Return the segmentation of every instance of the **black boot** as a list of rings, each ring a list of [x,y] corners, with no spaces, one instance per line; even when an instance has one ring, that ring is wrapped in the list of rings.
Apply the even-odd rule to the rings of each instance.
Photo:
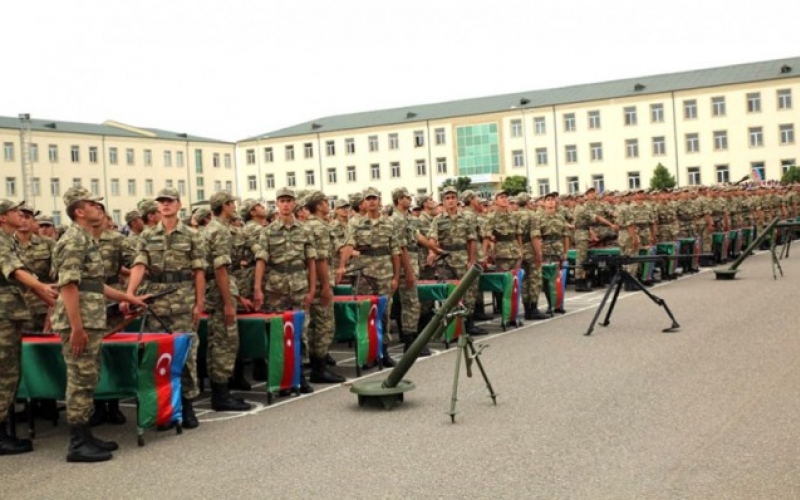
[[[403,344],[403,353],[405,354],[409,349],[416,339],[416,336],[409,335],[405,335],[402,340]],[[417,357],[427,357],[432,355],[432,353],[426,344]]]
[[[327,353],[324,359],[325,362],[327,366],[335,366],[337,365],[337,361],[329,354],[331,353]]]
[[[7,425],[5,421],[0,422],[0,456],[7,455],[13,455],[25,453],[33,451],[32,441],[28,439],[19,439],[8,434],[7,429]],[[9,410],[13,412],[13,408]]]
[[[229,380],[228,385],[229,389],[245,391],[250,391],[252,387],[249,381],[245,378],[244,371],[244,363],[241,358],[237,357],[234,365],[233,376]]]
[[[314,383],[329,384],[344,383],[346,378],[334,372],[328,370],[325,358],[311,357],[311,361],[312,369],[310,377],[310,381]]]
[[[536,304],[532,303],[531,304],[531,318],[528,319],[535,320],[540,320],[549,319],[551,316],[547,314],[543,314],[538,308]]]
[[[226,382],[218,383],[211,381],[212,395],[212,409],[215,411],[247,411],[251,409],[251,405],[243,401],[238,400],[231,397],[227,384]]]
[[[267,381],[268,375],[266,360],[265,358],[256,358],[252,360],[252,373],[254,381]]]
[[[589,280],[583,279],[576,279],[575,282],[575,291],[578,292],[589,292],[593,291],[593,290],[588,281]]]
[[[106,420],[110,423],[114,425],[124,425],[127,420],[124,414],[120,411],[119,404],[119,399],[107,401],[107,415]]]
[[[302,394],[309,394],[314,392],[314,389],[308,382],[303,371],[301,369],[300,378],[300,385],[299,392]]]
[[[388,352],[388,346],[385,341],[382,346],[382,362],[383,366],[391,368],[396,366],[396,362],[391,358]]]
[[[477,335],[485,335],[489,333],[488,331],[476,325],[472,319],[466,319],[465,322],[465,327],[466,333],[474,336]]]
[[[79,425],[72,425],[70,429],[70,441],[66,458],[67,462],[98,462],[110,460],[113,456],[111,451],[101,449],[93,443],[91,438],[90,427],[84,423]]]
[[[528,320],[532,320],[533,319],[532,314],[532,306],[533,306],[531,302],[523,302],[524,312],[524,319]]]
[[[92,427],[99,426],[107,421],[107,408],[106,401],[102,400],[94,400],[94,410],[90,418],[89,423]]]
[[[182,427],[186,429],[193,429],[199,427],[199,422],[197,418],[193,407],[192,400],[186,398],[182,398]]]
[[[117,443],[113,441],[105,441],[98,438],[94,436],[91,430],[91,426],[85,426],[86,432],[85,436],[88,441],[97,448],[103,451],[111,452],[120,449]]]
[[[480,296],[476,300],[472,317],[473,321],[489,321],[493,319],[493,317],[485,312],[485,307],[483,299],[482,292],[479,292]]]

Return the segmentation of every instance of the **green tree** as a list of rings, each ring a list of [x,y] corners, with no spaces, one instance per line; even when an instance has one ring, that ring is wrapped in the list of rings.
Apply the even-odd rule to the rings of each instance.
[[[528,191],[528,181],[527,177],[523,176],[507,176],[501,186],[503,190],[507,191],[510,196],[514,196],[520,193]]]
[[[653,189],[662,189],[675,187],[677,183],[675,179],[660,162],[654,170],[650,183],[650,187]]]
[[[440,187],[440,191],[449,186],[455,186],[459,194],[465,191],[470,189],[474,189],[474,186],[472,184],[471,178],[467,177],[460,177],[456,178],[449,178],[443,182]]]
[[[781,184],[789,184],[797,182],[800,182],[800,168],[796,166],[791,166],[783,175],[781,179]]]

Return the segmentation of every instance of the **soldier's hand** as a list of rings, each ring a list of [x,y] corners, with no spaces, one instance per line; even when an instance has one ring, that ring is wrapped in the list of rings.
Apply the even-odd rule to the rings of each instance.
[[[429,252],[427,257],[426,262],[428,266],[432,266],[434,262],[436,259],[436,254],[432,252]]]
[[[247,311],[249,312],[254,310],[253,303],[248,299],[243,297],[239,297],[238,300],[239,304]]]
[[[399,283],[399,279],[395,277],[393,277],[391,282],[391,286],[392,294],[397,290]]]
[[[413,275],[407,275],[405,279],[405,288],[410,291],[415,289],[415,276]]]
[[[58,291],[52,285],[40,283],[36,288],[32,290],[43,302],[50,306],[54,305],[55,301],[58,296]]]
[[[312,290],[305,296],[303,306],[304,304],[304,310],[309,311],[313,302],[314,298],[314,291]]]
[[[256,311],[260,310],[262,307],[264,302],[264,298],[263,291],[259,289],[254,291],[253,298],[253,306]]]
[[[331,287],[323,287],[321,290],[321,306],[325,307],[329,306],[333,300],[333,292]]]
[[[223,309],[225,322],[225,325],[229,327],[234,325],[236,321],[236,311],[235,307],[231,304],[226,304]]]
[[[70,334],[69,341],[72,353],[75,358],[77,358],[81,356],[83,352],[88,341],[88,335],[84,329],[82,328],[77,329],[73,328]]]
[[[128,300],[127,303],[132,304],[139,307],[139,308],[146,309],[147,305],[146,301],[150,299],[151,295],[150,294],[142,296],[128,296]]]
[[[336,284],[340,283],[342,278],[345,273],[345,268],[343,267],[338,267],[335,274],[335,282]]]
[[[199,303],[196,303],[192,310],[192,324],[195,329],[198,327],[200,319],[203,313],[204,305]]]

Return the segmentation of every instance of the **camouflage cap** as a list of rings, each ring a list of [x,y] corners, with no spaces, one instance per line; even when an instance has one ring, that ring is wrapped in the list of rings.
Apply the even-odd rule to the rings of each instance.
[[[431,196],[427,195],[421,195],[417,197],[416,202],[416,207],[423,208],[425,204],[431,200]]]
[[[397,188],[393,190],[392,191],[392,202],[397,203],[400,199],[404,197],[408,197],[410,198],[411,196],[409,192],[406,188]]]
[[[296,200],[296,196],[295,191],[287,187],[283,187],[285,188],[278,189],[276,195],[276,200],[282,197],[289,197]]]
[[[150,198],[142,200],[136,205],[143,218],[150,214],[158,211],[158,206],[155,200]]]
[[[502,189],[495,191],[494,196],[496,198],[499,196],[504,195],[508,196],[508,192],[506,190]]]
[[[301,210],[306,208],[305,207],[306,197],[299,199],[293,210],[295,212],[293,213],[297,213]]]
[[[544,195],[543,199],[552,198],[556,198],[556,200],[559,196],[559,193],[554,191],[555,192],[550,192]]]
[[[591,192],[595,192],[597,191],[595,187],[593,185],[585,190],[584,195],[585,195]]]
[[[206,206],[201,206],[203,207],[197,208],[193,215],[194,218],[198,223],[211,215],[211,210]]]
[[[350,206],[350,202],[346,199],[337,199],[334,204],[334,209],[347,208],[351,207]]]
[[[242,202],[239,212],[243,219],[248,220],[250,216],[250,212],[256,207],[263,204],[261,200],[253,199],[247,199]]]
[[[137,210],[133,210],[126,213],[124,219],[127,224],[129,224],[137,219],[143,218],[142,217],[142,213]]]
[[[450,194],[458,195],[458,192],[455,186],[446,186],[441,193],[443,199],[445,195]]]
[[[470,202],[473,198],[477,197],[477,193],[473,190],[469,189],[462,192],[461,197],[461,201],[466,204]]]
[[[36,217],[36,221],[38,222],[40,226],[55,226],[54,221],[52,217],[44,215],[40,215]]]
[[[381,192],[377,188],[371,187],[367,187],[369,188],[364,189],[362,193],[364,198],[365,199],[369,197],[376,197],[381,198]]]
[[[3,215],[10,211],[17,209],[19,209],[23,206],[25,202],[23,201],[18,202],[14,202],[10,200],[4,199],[0,199],[0,215]]]
[[[357,208],[364,201],[364,197],[362,193],[354,193],[349,196],[350,203],[353,208]]]
[[[328,199],[328,198],[321,190],[315,190],[305,197],[305,201],[304,205],[306,206],[316,204]]]
[[[157,202],[163,199],[168,200],[176,200],[180,201],[180,195],[179,191],[175,188],[171,187],[166,187],[158,192],[156,199]]]
[[[23,202],[23,204],[19,207],[19,211],[29,213],[30,215],[34,217],[39,214],[41,213],[37,211],[32,207],[33,206],[28,205]]]
[[[97,196],[84,188],[80,187],[75,187],[73,186],[68,189],[63,196],[63,200],[66,207],[70,207],[79,202],[84,201],[99,202],[103,200],[103,197]]]
[[[521,204],[525,204],[529,202],[531,198],[529,194],[525,192],[524,192],[517,194],[516,198],[518,203]]]
[[[214,193],[209,200],[210,207],[212,211],[220,208],[229,202],[238,200],[238,198],[234,196],[228,191],[219,191]]]

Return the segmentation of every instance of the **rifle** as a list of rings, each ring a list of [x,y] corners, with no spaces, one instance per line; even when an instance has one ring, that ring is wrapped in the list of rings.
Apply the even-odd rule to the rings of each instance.
[[[177,287],[171,287],[151,295],[144,300],[146,308],[137,307],[131,310],[130,315],[126,316],[123,313],[118,302],[113,302],[106,305],[106,314],[109,319],[113,318],[122,317],[122,319],[105,334],[104,338],[124,330],[129,325],[146,313],[151,314],[161,325],[167,333],[173,333],[167,324],[158,316],[149,307],[157,300],[178,291]]]

